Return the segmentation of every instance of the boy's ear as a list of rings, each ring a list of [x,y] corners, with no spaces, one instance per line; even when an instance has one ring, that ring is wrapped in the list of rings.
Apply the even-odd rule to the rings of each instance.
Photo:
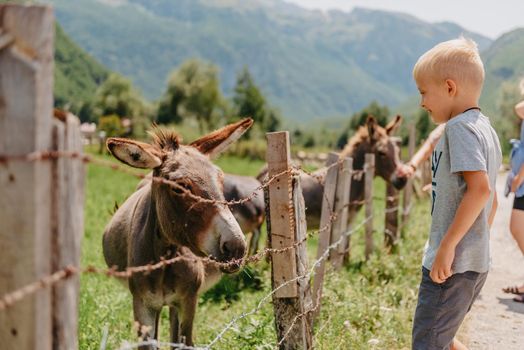
[[[457,90],[457,86],[454,80],[450,79],[446,79],[446,81],[445,81],[448,94],[451,97],[456,95]]]

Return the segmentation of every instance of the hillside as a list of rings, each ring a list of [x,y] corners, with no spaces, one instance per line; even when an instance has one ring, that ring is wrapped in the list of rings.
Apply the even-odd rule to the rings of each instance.
[[[54,74],[55,84],[54,89],[55,105],[63,107],[67,105],[71,110],[77,113],[79,112],[84,102],[91,100],[98,86],[107,78],[109,71],[77,45],[66,35],[60,25],[57,23],[55,35],[55,67]]]
[[[285,117],[297,120],[308,120],[319,117],[348,115],[375,100],[387,105],[396,105],[415,92],[410,73],[412,65],[421,53],[439,41],[455,37],[463,33],[471,36],[484,48],[490,44],[490,39],[471,33],[456,25],[448,23],[430,24],[404,14],[361,9],[348,13],[333,11],[326,13],[306,10],[279,0],[151,0],[54,0],[57,18],[71,37],[88,52],[108,67],[131,78],[147,97],[157,99],[164,90],[167,74],[187,58],[198,57],[214,62],[220,67],[222,86],[227,95],[231,93],[237,73],[244,65],[248,66],[257,82],[273,104],[281,108]]]
[[[486,82],[482,98],[485,105],[490,112],[494,112],[500,97],[500,87],[505,82],[509,82],[517,86],[519,80],[524,78],[524,28],[520,28],[505,34],[498,38],[482,55],[486,71]]]

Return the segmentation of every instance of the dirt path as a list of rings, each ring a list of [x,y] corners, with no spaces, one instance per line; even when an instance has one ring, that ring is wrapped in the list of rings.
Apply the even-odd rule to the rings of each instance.
[[[506,173],[500,173],[497,182],[497,190],[499,202],[499,206],[493,227],[491,241],[492,266],[485,285],[477,301],[469,314],[458,338],[465,342],[471,350],[502,349],[506,350],[517,349],[524,349],[524,303],[519,303],[512,301],[512,296],[501,291],[502,286],[516,285],[524,282],[524,258],[513,239],[509,231],[509,222],[513,200],[512,195],[508,198],[503,197],[504,184],[506,177]]]

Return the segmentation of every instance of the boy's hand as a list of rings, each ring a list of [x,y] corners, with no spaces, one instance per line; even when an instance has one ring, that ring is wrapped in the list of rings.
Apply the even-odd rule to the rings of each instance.
[[[519,188],[522,183],[523,178],[520,178],[518,175],[514,177],[511,184],[511,192],[516,192],[518,188]]]
[[[397,175],[401,177],[405,177],[410,178],[414,176],[415,171],[415,167],[409,164],[401,164],[398,166]]]
[[[455,248],[449,246],[442,242],[439,248],[430,272],[430,277],[432,281],[439,284],[445,282],[452,274],[451,268],[455,255]]]

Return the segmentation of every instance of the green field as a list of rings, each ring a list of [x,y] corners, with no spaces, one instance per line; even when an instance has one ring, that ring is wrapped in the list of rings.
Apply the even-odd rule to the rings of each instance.
[[[317,349],[401,349],[410,347],[411,324],[419,278],[421,256],[429,222],[428,201],[422,200],[415,204],[409,225],[404,230],[403,237],[396,254],[389,254],[378,248],[367,263],[363,257],[363,233],[360,229],[352,239],[352,253],[351,264],[339,272],[328,271],[325,278],[321,315],[315,329],[314,339]],[[116,349],[125,341],[136,342],[131,303],[131,296],[126,287],[115,280],[104,276],[90,274],[81,276],[81,285],[79,331],[80,349],[99,349],[105,328],[108,332],[106,349]],[[198,307],[195,325],[195,340],[197,344],[204,345],[210,343],[221,330],[234,318],[253,309],[270,292],[270,266],[263,260],[232,277],[226,278],[215,288],[202,297]],[[102,233],[116,202],[121,204],[134,189],[139,179],[111,169],[90,164],[88,168],[85,214],[85,233],[82,249],[82,267],[91,264],[104,269],[105,265],[102,254]],[[220,349],[273,349],[276,342],[272,306],[270,297],[256,313],[240,320],[231,327],[213,348]],[[255,175],[262,166],[261,162],[246,161],[229,155],[216,161],[226,172]],[[375,247],[383,247],[384,199],[376,199],[375,204]],[[161,341],[168,341],[167,313],[163,312],[161,323]],[[308,242],[309,261],[313,261],[316,254],[316,233]],[[385,191],[383,180],[375,180],[375,196],[381,197]],[[356,223],[363,219],[362,212]]]

